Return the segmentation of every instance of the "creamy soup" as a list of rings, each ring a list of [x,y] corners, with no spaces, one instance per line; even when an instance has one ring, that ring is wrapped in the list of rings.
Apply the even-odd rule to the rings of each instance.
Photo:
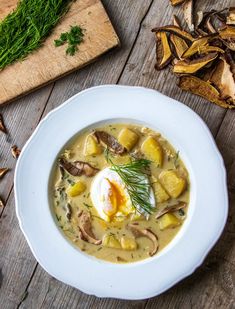
[[[145,259],[154,256],[159,252],[171,241],[179,231],[187,215],[190,188],[188,172],[180,157],[180,152],[175,150],[169,142],[160,134],[146,127],[130,124],[110,124],[78,134],[68,146],[63,151],[58,158],[52,182],[53,200],[53,209],[59,226],[66,237],[76,246],[88,254],[104,260],[116,263],[126,263]]]

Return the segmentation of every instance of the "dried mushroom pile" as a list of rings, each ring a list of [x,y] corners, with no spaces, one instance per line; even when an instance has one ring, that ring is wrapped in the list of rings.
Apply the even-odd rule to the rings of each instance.
[[[152,30],[156,36],[156,59],[157,57],[156,69],[160,70],[172,64],[174,73],[179,76],[179,87],[184,90],[189,91],[206,99],[224,108],[230,109],[235,108],[235,7],[227,8],[220,11],[198,12],[196,17],[193,11],[193,0],[171,0],[172,5],[182,4],[185,20],[188,26],[189,32],[183,29],[177,17],[175,15],[172,25],[157,27]]]
[[[11,152],[13,157],[16,159],[17,159],[20,154],[21,151],[20,150],[16,145],[13,145],[11,148]],[[0,132],[5,133],[3,134],[8,134],[8,132],[4,123],[4,121],[2,116],[0,113]],[[6,175],[9,170],[9,168],[4,168],[0,167],[0,181]],[[2,207],[3,208],[4,207],[4,203],[1,197],[0,198],[0,212]]]

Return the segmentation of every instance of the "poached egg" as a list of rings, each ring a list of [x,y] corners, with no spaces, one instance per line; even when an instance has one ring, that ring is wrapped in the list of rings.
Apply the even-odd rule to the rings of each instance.
[[[93,204],[97,211],[99,216],[104,220],[108,222],[113,220],[120,221],[124,220],[128,215],[137,213],[132,204],[130,196],[126,188],[125,184],[121,178],[118,173],[112,170],[108,167],[99,172],[95,177],[92,183],[91,188],[91,199]],[[152,188],[150,188],[150,192],[149,201],[153,208],[155,207],[155,201],[154,194]],[[149,180],[146,176],[146,184]]]

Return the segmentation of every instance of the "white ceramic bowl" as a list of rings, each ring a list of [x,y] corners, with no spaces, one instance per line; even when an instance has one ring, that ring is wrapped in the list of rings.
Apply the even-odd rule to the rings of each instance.
[[[228,209],[228,201],[226,183],[226,174],[222,158],[208,129],[199,116],[186,106],[155,91],[143,88],[108,85],[88,89],[79,93],[51,112],[41,122],[25,146],[19,158],[16,169],[15,182],[16,212],[22,230],[36,259],[47,272],[56,278],[86,293],[95,295],[99,297],[112,297],[126,299],[144,299],[160,294],[191,273],[200,265],[221,234],[226,221]],[[51,171],[57,155],[70,138],[85,128],[92,125],[96,126],[105,122],[131,122],[144,124],[162,133],[179,152],[189,171],[191,183],[191,192],[188,216],[179,233],[167,247],[154,257],[138,262],[126,264],[115,264],[99,260],[82,252],[65,239],[57,226],[49,204],[48,184]]]

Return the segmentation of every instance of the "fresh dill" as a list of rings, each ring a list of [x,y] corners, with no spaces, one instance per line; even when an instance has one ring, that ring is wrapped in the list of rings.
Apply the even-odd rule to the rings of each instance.
[[[77,46],[83,42],[84,33],[82,28],[80,26],[74,25],[76,26],[70,26],[70,30],[69,32],[61,33],[60,38],[55,40],[54,41],[55,46],[58,47],[63,45],[68,42],[68,46],[66,50],[66,54],[73,56],[76,52],[78,49],[78,47]]]
[[[92,208],[92,206],[84,202],[83,205],[88,208]]]
[[[107,151],[106,156],[107,161],[111,164],[111,170],[112,170],[118,173],[125,185],[131,200],[133,207],[140,213],[151,214],[154,206],[150,202],[150,189],[151,185],[148,179],[149,173],[149,169],[151,161],[144,159],[132,159],[131,163],[120,165],[115,164],[109,157],[109,153]]]
[[[174,162],[173,163],[175,168],[177,169],[179,166],[179,160],[180,160],[179,156],[179,152],[178,150],[174,157]]]
[[[68,10],[71,0],[20,0],[15,10],[4,18],[0,23],[0,70],[16,61],[24,58],[33,51],[42,45],[43,42],[63,16]]]

